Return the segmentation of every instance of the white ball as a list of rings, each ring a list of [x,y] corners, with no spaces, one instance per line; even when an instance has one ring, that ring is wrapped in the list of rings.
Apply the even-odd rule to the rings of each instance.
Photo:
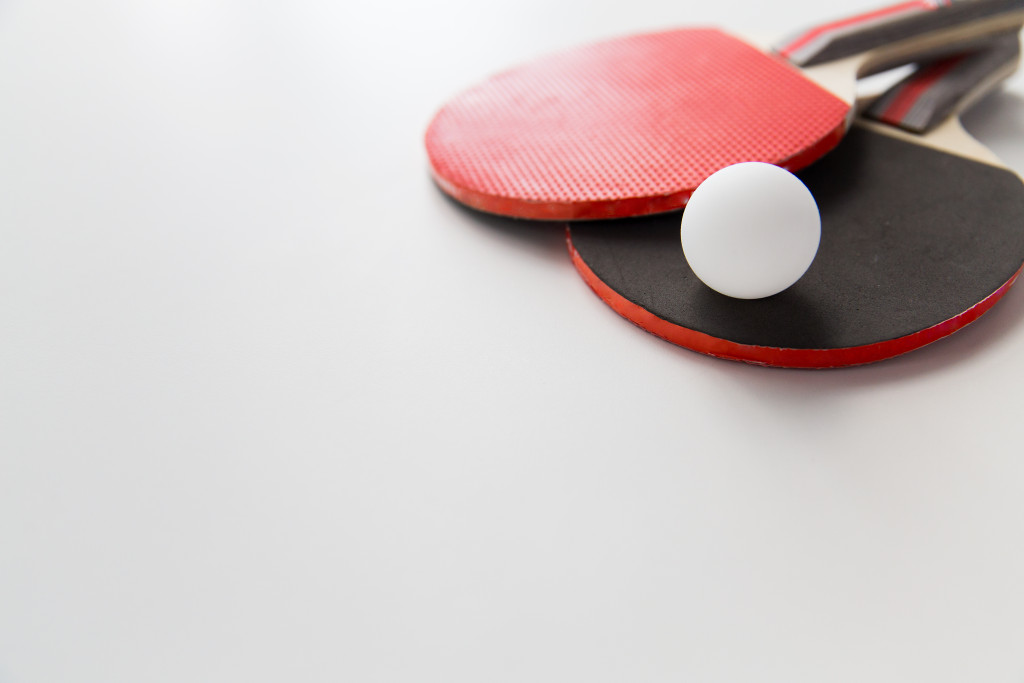
[[[820,216],[813,195],[797,177],[778,166],[757,162],[746,162],[723,168],[706,179],[693,193],[684,211],[680,234],[685,258],[698,278],[714,290],[731,297],[746,299],[762,298],[778,293],[795,283],[806,271],[815,257],[820,239]]]

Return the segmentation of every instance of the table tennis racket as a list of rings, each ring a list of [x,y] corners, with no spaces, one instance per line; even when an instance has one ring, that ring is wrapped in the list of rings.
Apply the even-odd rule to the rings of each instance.
[[[810,164],[836,145],[851,123],[857,77],[914,60],[971,49],[987,36],[1024,24],[1024,0],[914,0],[814,28],[785,41],[773,53],[716,29],[680,29],[613,39],[551,55],[495,76],[455,97],[434,116],[424,138],[433,176],[441,189],[462,203],[489,213],[544,220],[571,220],[621,217],[664,212],[682,207],[695,187],[712,172],[739,161],[765,161],[795,170]]]
[[[679,213],[610,221],[571,223],[566,230],[573,264],[590,287],[619,314],[651,333],[684,347],[718,357],[771,366],[821,368],[861,364],[892,357],[931,343],[971,323],[991,308],[1015,282],[1024,262],[1024,182],[960,127],[958,114],[964,106],[994,87],[1015,69],[1020,55],[1017,35],[995,41],[990,49],[970,56],[945,59],[918,71],[876,100],[831,154],[797,174],[816,198],[822,219],[819,251],[810,268],[794,286],[772,297],[755,300],[731,299],[708,288],[689,270],[680,245]]]

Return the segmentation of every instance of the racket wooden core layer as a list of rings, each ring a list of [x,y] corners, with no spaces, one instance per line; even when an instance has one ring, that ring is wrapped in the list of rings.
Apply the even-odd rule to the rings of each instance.
[[[967,325],[988,310],[1013,284],[1024,262],[1024,184],[1013,172],[855,126],[840,145],[820,162],[798,174],[817,199],[822,218],[822,235],[817,258],[801,280],[780,294],[762,300],[735,300],[710,290],[689,270],[679,244],[679,214],[601,223],[577,223],[568,228],[570,253],[577,268],[594,291],[617,312],[641,327],[676,344],[714,356],[782,367],[836,367],[877,361],[924,346]]]
[[[845,131],[849,104],[809,80],[783,59],[766,54],[740,40],[714,29],[684,29],[619,38],[556,54],[496,76],[459,95],[439,111],[427,129],[426,146],[433,174],[440,187],[459,201],[486,212],[534,219],[563,220],[610,218],[663,212],[681,208],[697,185],[716,170],[741,161],[764,161],[795,170],[814,162],[837,144]]]

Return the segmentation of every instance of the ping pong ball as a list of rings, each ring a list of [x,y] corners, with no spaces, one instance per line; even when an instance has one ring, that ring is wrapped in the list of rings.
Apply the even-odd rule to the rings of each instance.
[[[685,257],[694,274],[712,289],[734,298],[753,299],[771,296],[791,286],[807,271],[815,256],[820,242],[820,216],[816,202],[808,189],[796,176],[777,166],[758,162],[745,162],[726,167],[710,176],[695,190],[686,206],[681,223],[680,236]]]

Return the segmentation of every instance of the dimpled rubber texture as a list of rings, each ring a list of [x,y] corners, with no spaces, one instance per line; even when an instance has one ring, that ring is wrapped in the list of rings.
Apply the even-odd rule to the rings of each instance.
[[[425,141],[432,172],[440,187],[459,201],[485,212],[535,219],[564,220],[618,217],[664,212],[682,207],[698,184],[716,170],[740,161],[766,161],[794,170],[806,166],[835,146],[844,133],[849,105],[802,76],[793,66],[715,29],[684,29],[615,39],[556,54],[495,76],[456,97],[439,111],[428,128]]]
[[[738,300],[718,294],[699,281],[687,265],[679,242],[679,213],[620,221],[575,223],[569,227],[570,251],[574,265],[594,291],[619,314],[650,332],[679,345],[714,356],[782,367],[838,367],[876,361],[913,350],[950,334],[980,317],[1011,287],[1024,262],[1024,184],[1015,173],[855,126],[832,153],[798,174],[817,200],[823,223],[819,252],[808,271],[794,286],[768,299]]]

